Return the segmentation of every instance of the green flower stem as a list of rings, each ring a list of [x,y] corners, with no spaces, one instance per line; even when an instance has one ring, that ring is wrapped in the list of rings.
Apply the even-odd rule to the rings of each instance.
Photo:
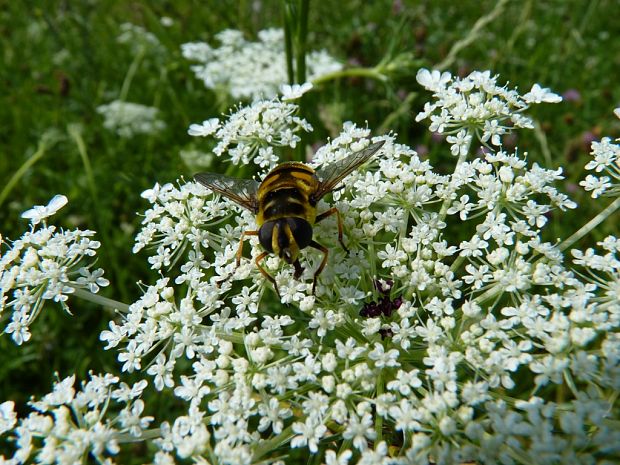
[[[465,261],[466,257],[459,255],[455,260],[451,266],[450,269],[450,271],[455,272],[459,269],[463,262]]]
[[[130,66],[123,82],[119,96],[119,100],[125,101],[127,97],[131,83],[146,53],[146,47],[141,47],[139,51],[135,56]]]
[[[293,55],[292,36],[291,23],[292,13],[290,5],[286,2],[284,2],[283,15],[283,23],[285,48],[287,71],[288,79],[291,86],[294,82],[295,76],[294,77]]]
[[[373,280],[378,276],[377,274],[376,261],[375,263],[376,253],[374,243],[375,242],[371,240],[371,241],[368,245],[368,257],[371,257],[370,263],[371,281],[371,290],[372,288],[372,280]]]
[[[473,302],[480,304],[487,301],[492,299],[497,296],[503,292],[503,287],[499,285],[494,285],[486,291],[473,299]]]
[[[610,216],[617,210],[620,208],[620,197],[618,197],[607,207],[571,236],[563,241],[558,247],[562,252],[587,235],[602,222]]]
[[[501,0],[496,3],[494,8],[486,15],[479,18],[473,26],[467,36],[457,42],[453,45],[445,59],[434,67],[435,69],[442,70],[450,67],[454,62],[459,52],[466,48],[480,37],[482,29],[493,21],[503,13],[510,0]]]
[[[534,1],[535,0],[528,0],[521,5],[520,6],[520,13],[519,18],[514,21],[515,26],[509,39],[506,44],[504,51],[502,51],[502,56],[515,56],[515,51],[514,51],[517,40],[527,33],[528,24],[531,24],[531,19]],[[571,56],[568,53],[567,56]]]
[[[80,126],[76,124],[69,124],[67,128],[69,134],[76,144],[80,156],[83,164],[86,175],[89,188],[94,202],[97,204],[98,200],[98,195],[92,167],[87,151],[85,142],[82,136]]]
[[[245,340],[245,334],[241,332],[236,332],[235,331],[228,333],[229,332],[223,333],[225,332],[218,332],[218,336],[222,337],[221,338],[229,341],[236,344],[243,344]]]
[[[374,424],[376,436],[375,443],[378,443],[382,441],[383,419],[382,415],[376,415],[375,420],[375,426]],[[376,386],[376,397],[378,397],[384,393],[384,389],[383,370],[380,370],[377,377]]]
[[[312,81],[312,84],[316,86],[332,80],[336,80],[351,77],[364,77],[374,79],[381,82],[387,82],[388,78],[385,74],[382,73],[380,67],[367,68],[359,67],[349,68],[319,76],[319,77]]]
[[[284,5],[284,15],[285,47],[287,66],[287,72],[290,85],[295,83],[302,84],[306,82],[306,58],[309,4],[311,0],[285,0]],[[293,152],[293,156],[294,160],[302,163],[306,161],[306,142],[303,136],[302,140],[298,143]],[[305,100],[306,99],[302,98],[297,101],[299,109],[299,115],[304,118],[307,110]],[[294,60],[295,66],[292,65]]]
[[[610,405],[615,405],[616,401],[617,401],[619,396],[620,396],[620,391],[616,390],[614,390],[608,393],[608,401]],[[620,429],[620,421],[616,420],[612,420],[610,417],[608,424],[613,425],[616,429]]]
[[[534,132],[535,136],[539,143],[541,147],[541,151],[544,157],[546,166],[553,166],[552,162],[553,158],[549,147],[547,138],[539,122],[534,122]]]
[[[284,23],[286,57],[287,65],[287,72],[290,84],[296,83],[301,84],[306,83],[306,52],[308,25],[308,17],[310,0],[285,0],[283,9],[284,13],[283,23]],[[295,66],[292,65],[294,60]]]
[[[565,383],[559,385],[558,392],[558,398],[561,393],[562,397],[556,400],[559,403],[563,403],[565,400],[563,393],[563,389],[562,389],[565,385],[568,386],[572,394],[575,398],[579,398],[579,390],[575,384],[575,382],[573,378],[568,370],[564,370],[562,374],[565,381]]]
[[[393,127],[396,121],[403,116],[411,113],[411,106],[415,99],[419,94],[416,92],[410,92],[407,96],[401,103],[396,110],[391,113],[387,116],[383,122],[376,131],[377,134],[383,134],[389,132],[391,127]]]
[[[339,455],[345,451],[352,448],[352,440],[350,439],[343,439],[341,445],[339,449],[338,454]]]
[[[254,450],[254,454],[253,458],[255,461],[267,454],[273,451],[290,441],[294,435],[291,425],[285,429],[278,435],[268,440],[261,442]]]
[[[67,129],[68,133],[75,143],[79,154],[83,164],[93,204],[95,211],[104,211],[101,205],[93,170],[88,153],[86,145],[82,136],[82,128],[76,124],[69,124]],[[103,243],[111,245],[113,242],[107,225],[98,214],[96,218],[97,229],[102,238]],[[114,263],[120,263],[117,251],[114,247],[109,247],[104,251]],[[126,287],[122,279],[117,279],[119,290],[124,297],[128,295]],[[113,271],[118,274],[118,268]]]
[[[530,454],[512,447],[507,447],[506,453],[512,458],[513,458],[516,463],[523,464],[528,464],[532,463],[532,458]],[[484,433],[483,436],[486,439],[493,440],[493,436],[488,433]]]
[[[2,205],[14,187],[27,170],[32,166],[40,159],[44,156],[47,150],[52,145],[48,143],[48,139],[45,136],[40,139],[37,150],[32,156],[27,159],[13,175],[6,184],[0,193],[0,206]]]
[[[81,288],[74,288],[73,296],[77,297],[101,306],[111,308],[118,310],[123,313],[127,313],[129,310],[129,305],[121,302],[98,295],[90,292],[85,289]]]
[[[143,442],[144,441],[161,437],[161,432],[160,428],[150,429],[142,432],[141,436],[137,438],[129,433],[125,433],[119,434],[114,436],[114,439],[121,443]]]
[[[306,82],[306,48],[307,40],[308,22],[309,0],[300,0],[299,5],[299,12],[298,19],[295,51],[296,59],[296,82],[302,84]]]

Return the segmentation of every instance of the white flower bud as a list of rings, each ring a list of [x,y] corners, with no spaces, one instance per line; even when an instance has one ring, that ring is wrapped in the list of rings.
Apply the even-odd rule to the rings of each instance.
[[[264,389],[267,385],[267,377],[265,374],[261,373],[255,373],[252,379],[252,385],[254,389],[259,389],[257,390]]]
[[[225,355],[221,355],[217,357],[215,361],[218,367],[222,369],[223,369],[227,368],[230,364],[231,360],[229,356]]]
[[[323,390],[327,393],[330,394],[332,393],[335,387],[335,379],[332,375],[322,376],[321,382]]]
[[[502,166],[499,170],[499,177],[502,182],[508,184],[512,183],[514,179],[514,174],[512,169],[508,166]]]
[[[352,390],[351,386],[347,383],[341,383],[336,386],[336,397],[345,400],[352,394]]]
[[[273,352],[267,347],[260,347],[250,351],[250,355],[253,361],[258,364],[264,364],[273,357]]]
[[[169,301],[173,299],[174,295],[174,289],[171,287],[166,287],[161,291],[161,295],[164,299]]]
[[[451,435],[456,432],[456,423],[451,417],[447,416],[445,416],[440,420],[439,425],[440,430],[442,434],[447,436]]]
[[[232,353],[233,349],[233,345],[230,341],[224,340],[220,340],[220,344],[218,348],[218,352],[223,355],[229,355]]]
[[[467,301],[469,302],[465,302],[462,306],[462,310],[464,315],[470,318],[474,318],[478,316],[481,312],[481,308],[476,302],[472,301]]]
[[[259,344],[260,340],[260,338],[258,334],[254,332],[247,334],[244,341],[246,346],[251,347],[255,347]]]
[[[325,371],[329,372],[333,372],[337,366],[337,361],[335,355],[332,353],[328,353],[323,356],[322,360],[322,364]]]

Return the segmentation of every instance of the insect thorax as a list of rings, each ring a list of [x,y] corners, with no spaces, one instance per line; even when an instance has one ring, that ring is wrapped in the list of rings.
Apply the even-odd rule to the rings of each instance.
[[[312,198],[319,185],[319,181],[312,168],[300,163],[291,162],[279,165],[266,176],[259,187],[257,192],[258,210],[256,221],[259,226],[265,222],[285,218],[300,218],[306,220],[310,225],[314,224],[316,213],[316,203]]]

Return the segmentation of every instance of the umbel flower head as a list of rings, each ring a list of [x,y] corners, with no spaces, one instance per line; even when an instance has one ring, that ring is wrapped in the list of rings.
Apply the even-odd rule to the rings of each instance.
[[[465,149],[474,133],[482,143],[489,143],[496,147],[501,145],[502,136],[510,131],[511,127],[522,128],[533,128],[531,118],[521,115],[530,105],[544,102],[556,103],[561,101],[561,97],[535,83],[529,92],[522,96],[516,91],[497,84],[497,76],[492,76],[489,71],[481,72],[475,71],[463,78],[453,77],[450,73],[420,69],[416,77],[418,83],[433,93],[435,101],[426,103],[423,112],[417,115],[416,121],[431,118],[430,130],[439,133],[456,134],[456,137],[449,137],[447,141],[453,143],[452,154],[457,155]]]
[[[329,249],[329,259],[313,293],[313,275],[323,256],[310,248],[302,250],[300,275],[275,255],[262,262],[281,290],[279,296],[253,263],[262,251],[252,235],[239,268],[235,264],[241,233],[257,228],[252,214],[195,182],[157,185],[142,194],[149,203],[134,250],[147,252],[152,268],[162,276],[154,283],[143,285],[143,295],[100,335],[108,349],[115,348],[124,373],[145,371],[156,390],[173,394],[181,408],[169,417],[156,420],[142,414],[149,408],[138,398],[146,387],[145,380],[127,388],[110,375],[94,378],[77,394],[71,378],[58,384],[52,393],[31,405],[38,411],[19,421],[11,403],[0,404],[0,430],[16,441],[15,463],[27,460],[77,462],[87,456],[108,464],[124,442],[155,437],[154,465],[185,461],[226,464],[277,464],[313,461],[329,464],[450,464],[467,462],[499,464],[613,463],[620,452],[618,391],[620,387],[620,241],[611,235],[587,250],[567,250],[573,242],[554,237],[548,225],[577,205],[553,185],[563,174],[528,162],[526,152],[502,150],[502,133],[496,133],[498,146],[484,135],[488,120],[502,125],[521,117],[530,105],[554,98],[539,85],[524,97],[505,87],[499,102],[512,101],[498,113],[487,105],[499,92],[496,78],[477,77],[470,90],[451,89],[452,76],[426,70],[434,94],[431,114],[449,112],[452,151],[457,156],[453,173],[442,174],[391,135],[371,137],[370,130],[347,122],[339,135],[318,150],[311,164],[317,168],[344,158],[374,142],[384,141],[380,151],[365,166],[351,173],[332,198],[318,203],[319,213],[335,205],[341,213],[348,253],[339,244],[335,217],[313,225],[314,238]],[[280,134],[295,121],[275,118],[273,131],[263,128],[252,137],[258,147],[261,134]],[[256,121],[267,120],[277,100],[251,104]],[[202,123],[204,135],[218,134],[220,121]],[[468,118],[455,118],[454,104],[463,100]],[[37,210],[42,221],[58,202]],[[272,138],[263,142],[277,153],[280,147]],[[232,142],[221,150],[225,155],[236,147]],[[160,427],[146,433],[152,423]]]
[[[253,42],[245,40],[242,31],[228,29],[215,35],[221,46],[214,48],[203,42],[183,43],[182,50],[184,58],[202,63],[191,67],[195,75],[202,80],[207,88],[222,91],[235,99],[253,100],[261,98],[270,99],[277,95],[281,85],[288,82],[285,58],[284,31],[280,29],[267,29],[258,32],[258,42]],[[307,64],[308,80],[312,81],[320,76],[342,69],[342,64],[332,57],[325,50],[309,52],[306,58]]]
[[[217,156],[227,155],[232,163],[245,165],[252,162],[263,168],[273,168],[277,163],[279,159],[275,149],[283,147],[295,148],[301,139],[299,133],[303,131],[310,132],[314,129],[306,120],[298,116],[299,107],[290,101],[297,99],[313,87],[308,83],[301,86],[282,86],[281,90],[284,95],[273,99],[256,101],[249,105],[236,108],[228,117],[226,121],[221,122],[218,118],[212,118],[199,124],[191,124],[187,133],[192,136],[202,137],[213,136],[218,142],[212,152]]]
[[[303,274],[295,280],[290,266],[273,256],[263,263],[280,288],[281,302],[252,262],[262,252],[253,237],[239,268],[234,265],[241,232],[257,228],[252,214],[195,183],[157,185],[143,194],[150,203],[134,250],[150,249],[149,263],[165,276],[144,288],[143,296],[101,336],[109,348],[118,348],[123,371],[147,370],[157,390],[171,390],[186,407],[180,416],[163,422],[155,463],[168,463],[178,458],[229,464],[292,463],[314,454],[327,463],[516,463],[589,463],[614,457],[620,452],[616,392],[620,385],[620,312],[618,240],[611,236],[600,243],[601,252],[591,249],[565,257],[555,238],[546,240],[548,223],[576,204],[552,185],[563,173],[529,164],[523,153],[501,150],[502,131],[488,132],[510,120],[515,127],[529,126],[522,114],[531,104],[558,99],[538,85],[524,96],[498,85],[486,72],[453,81],[451,75],[423,70],[419,75],[435,94],[422,116],[443,115],[444,127],[455,133],[458,159],[453,174],[438,174],[410,148],[397,143],[392,135],[371,138],[369,130],[349,123],[314,155],[314,166],[337,161],[377,140],[386,142],[368,165],[350,175],[331,201],[318,204],[319,213],[334,205],[341,211],[349,254],[338,246],[335,220],[314,225],[314,238],[329,248],[329,260],[312,295],[312,275],[322,257],[310,249],[302,254]],[[271,108],[269,101],[238,109],[229,121],[251,108],[256,116]],[[473,140],[499,147],[474,157]],[[209,122],[203,135],[217,134],[219,123]]]
[[[160,120],[158,116],[159,112],[157,108],[151,107],[136,103],[115,100],[107,104],[98,106],[96,111],[104,117],[104,127],[109,130],[113,131],[121,137],[128,138],[138,134],[155,134],[163,130],[166,126],[164,121]]]
[[[156,36],[142,27],[131,23],[124,23],[120,25],[120,33],[117,37],[117,42],[120,44],[127,45],[135,55],[151,52],[156,56],[165,54],[165,48]]]
[[[95,294],[100,288],[110,283],[104,278],[102,269],[92,269],[95,261],[96,250],[100,247],[100,243],[91,239],[95,231],[83,230],[64,231],[46,224],[46,219],[55,213],[67,203],[67,197],[58,194],[45,206],[36,206],[23,213],[22,217],[30,220],[32,228],[17,240],[4,244],[0,243],[0,247],[5,246],[9,249],[0,251],[0,321],[11,320],[4,329],[19,346],[31,338],[30,327],[48,301],[58,302],[65,311],[69,312],[67,301],[70,294],[74,293],[76,289],[87,289]]]
[[[617,197],[620,192],[620,145],[612,142],[611,138],[607,137],[603,137],[600,142],[594,141],[591,147],[591,154],[594,158],[584,167],[588,170],[594,171],[594,175],[590,174],[580,183],[586,191],[590,191],[593,198],[601,196],[606,196]],[[614,112],[617,117],[620,118],[620,108],[617,108]]]
[[[21,217],[30,220],[32,225],[36,227],[40,222],[53,215],[68,203],[67,197],[63,195],[55,195],[46,206],[40,206],[38,205],[22,213]]]
[[[97,375],[90,373],[90,379],[82,384],[81,389],[76,389],[74,375],[54,383],[53,391],[38,400],[33,400],[29,403],[33,411],[28,416],[17,420],[12,402],[1,404],[0,433],[3,432],[3,426],[14,428],[16,447],[15,455],[9,460],[2,458],[2,463],[18,464],[29,463],[81,463],[87,457],[94,459],[99,463],[115,463],[110,459],[120,451],[120,443],[130,440],[139,440],[154,418],[143,414],[144,403],[140,398],[148,383],[144,379],[130,386],[111,374]]]

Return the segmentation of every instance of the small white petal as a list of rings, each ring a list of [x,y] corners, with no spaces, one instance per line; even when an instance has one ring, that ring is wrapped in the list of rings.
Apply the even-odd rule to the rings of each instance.
[[[313,87],[312,83],[307,82],[301,85],[297,84],[290,85],[286,84],[280,85],[280,90],[282,94],[282,100],[285,101],[294,100],[299,98],[305,93],[312,89]]]
[[[213,134],[219,127],[220,123],[218,118],[213,118],[204,121],[200,124],[191,124],[188,130],[188,134],[192,136],[199,136],[204,137]]]
[[[49,212],[49,216],[55,213],[68,203],[68,200],[66,196],[62,195],[55,195],[50,201],[47,206],[47,211]]]
[[[68,200],[66,196],[62,195],[55,195],[46,206],[37,205],[32,208],[22,213],[21,217],[26,219],[30,219],[32,224],[36,225],[46,218],[53,215],[65,205],[67,204]]]
[[[416,77],[416,81],[421,85],[427,89],[435,92],[439,90],[445,86],[450,81],[452,77],[449,72],[445,72],[441,73],[440,71],[436,70],[429,71],[429,70],[423,68],[417,71]]]
[[[524,100],[528,103],[540,103],[544,102],[549,103],[557,103],[562,101],[562,97],[554,93],[548,88],[543,88],[538,84],[534,84],[529,92],[523,96]]]

